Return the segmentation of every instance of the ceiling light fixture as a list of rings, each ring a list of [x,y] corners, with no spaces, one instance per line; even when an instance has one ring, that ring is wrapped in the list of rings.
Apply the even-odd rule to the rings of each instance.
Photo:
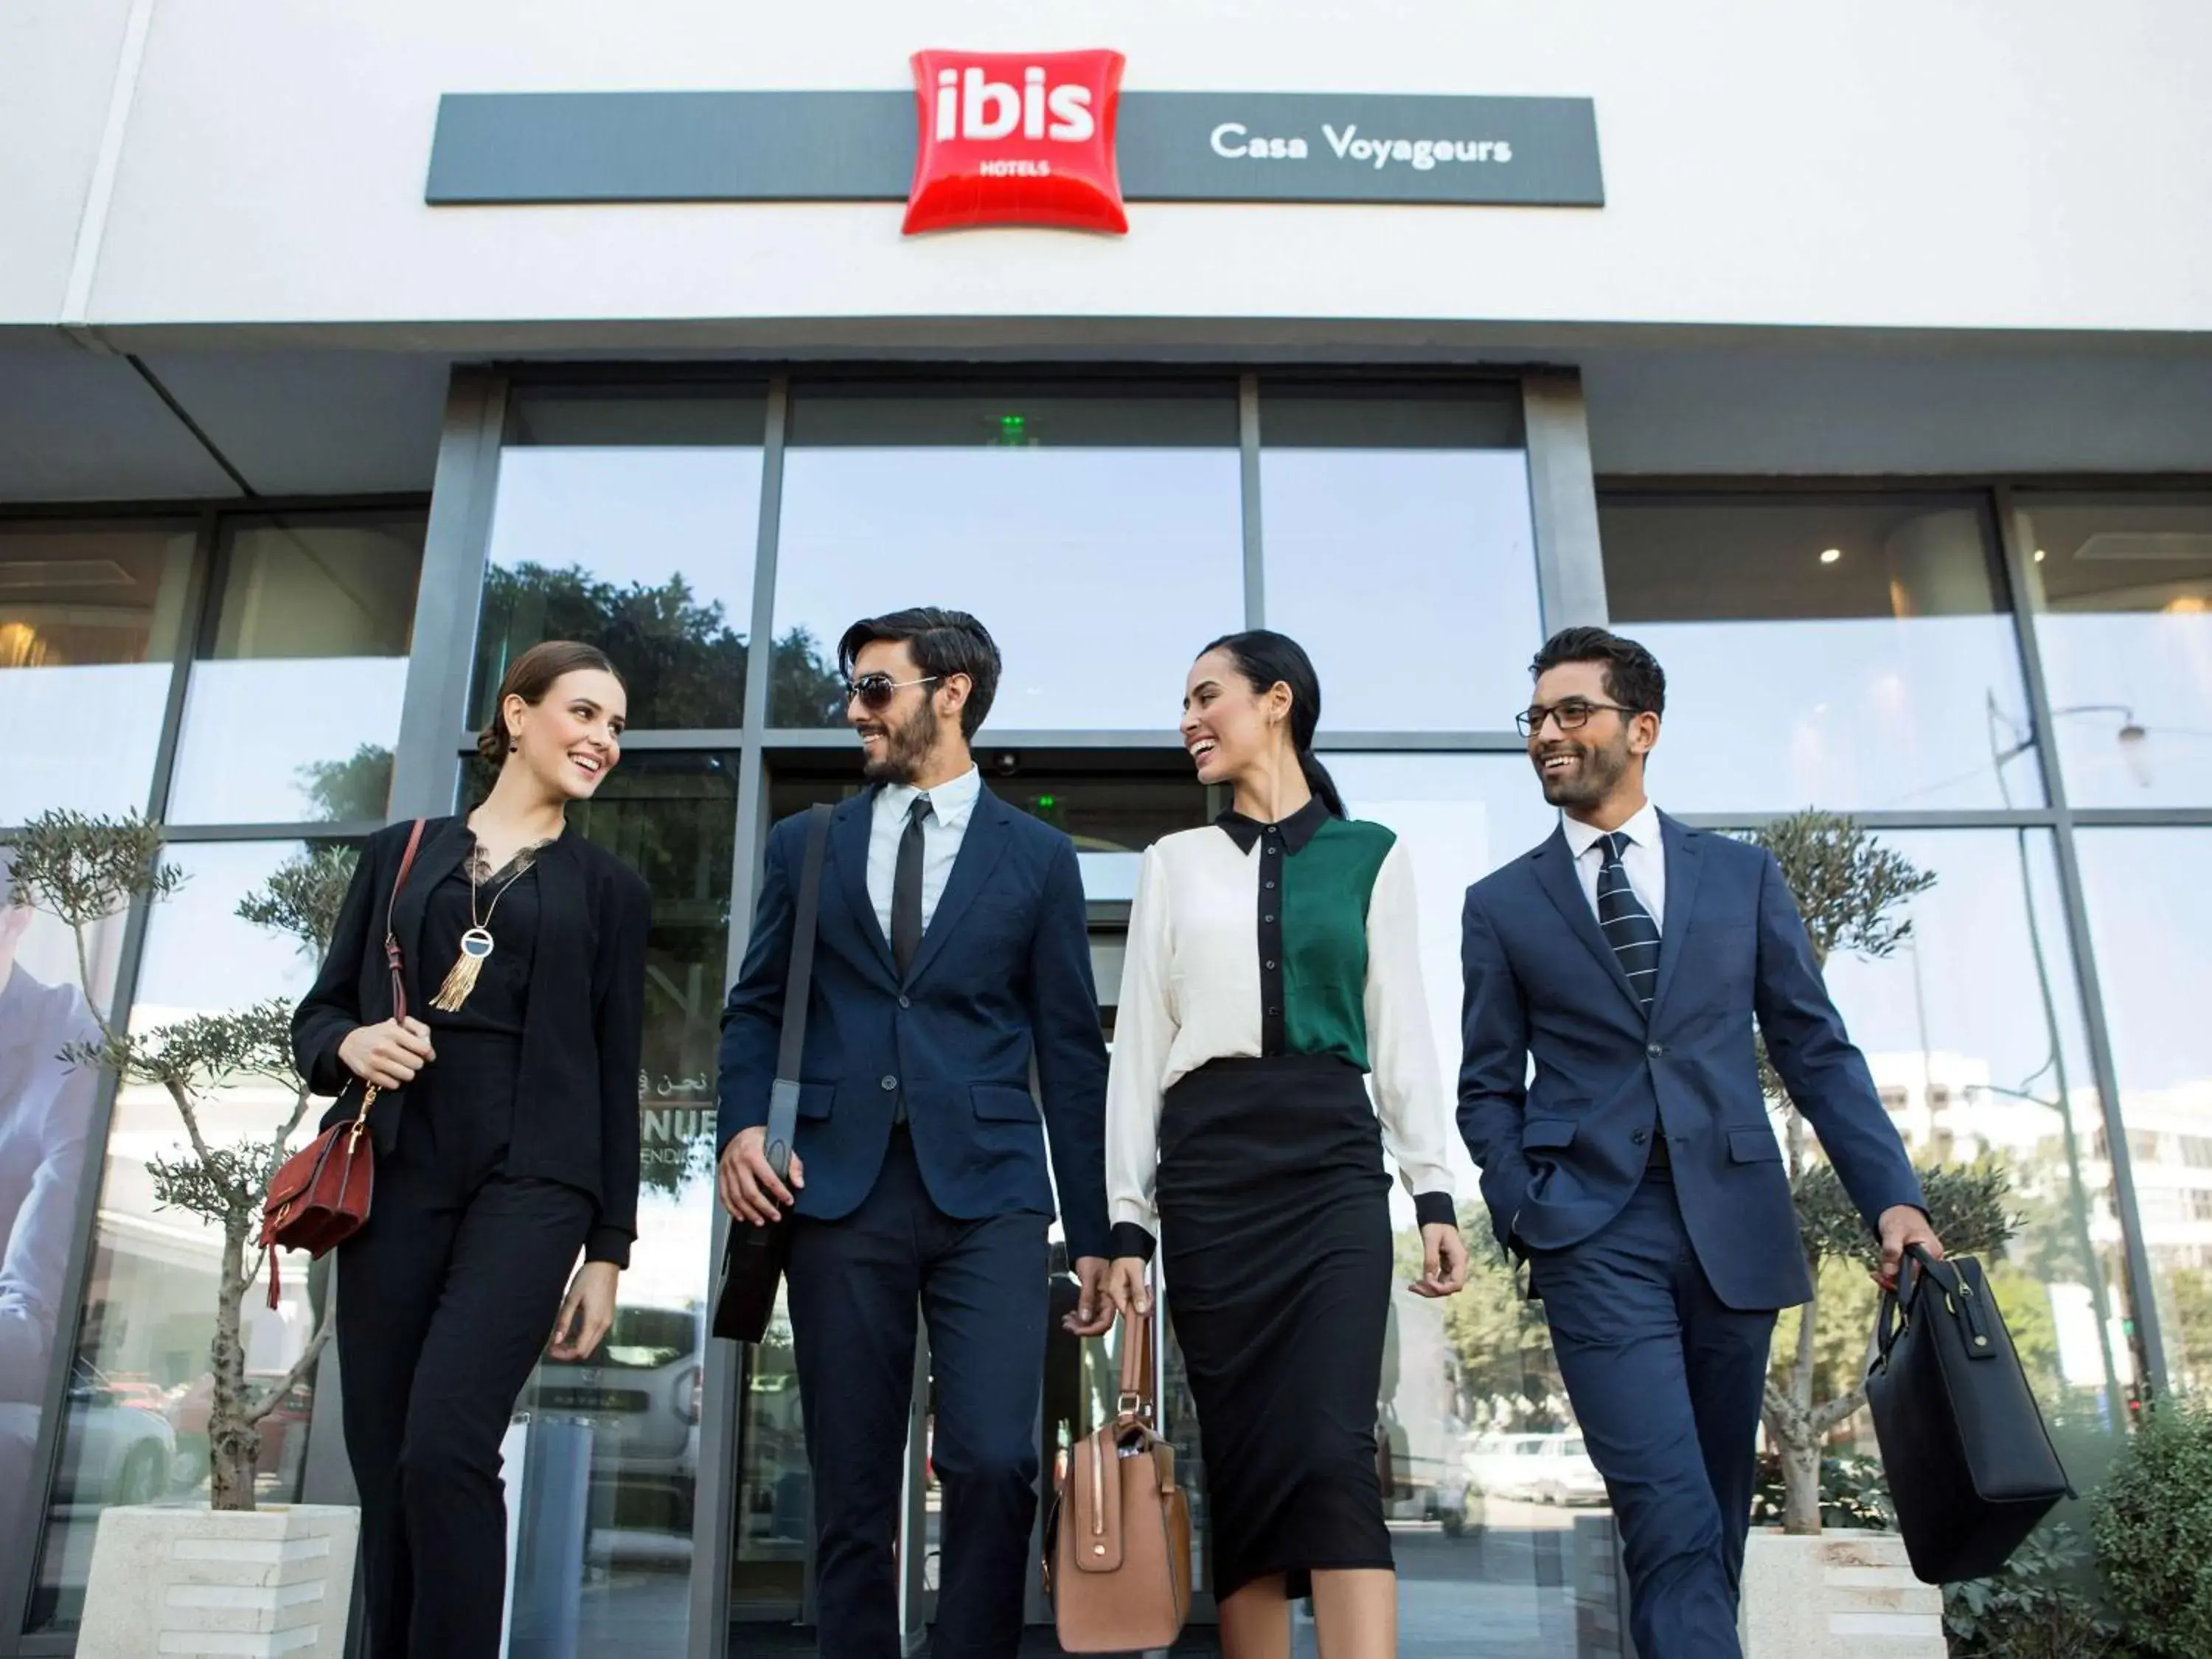
[[[1841,549],[1832,547],[1822,551],[1819,556],[1820,562],[1825,565],[1832,565],[1840,561],[1843,556]]]

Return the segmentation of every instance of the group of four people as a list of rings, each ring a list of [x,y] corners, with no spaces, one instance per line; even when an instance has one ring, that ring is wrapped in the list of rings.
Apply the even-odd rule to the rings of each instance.
[[[895,1557],[918,1316],[929,1328],[944,1538],[933,1650],[943,1659],[1010,1659],[1018,1648],[1036,1509],[1050,1223],[1058,1213],[1080,1290],[1065,1329],[1084,1338],[1151,1315],[1157,1249],[1205,1447],[1213,1582],[1228,1659],[1286,1656],[1291,1598],[1311,1595],[1323,1659],[1392,1655],[1395,1583],[1376,1471],[1376,1417],[1394,1260],[1386,1152],[1411,1197],[1425,1258],[1413,1294],[1449,1297],[1468,1276],[1449,1159],[1455,1119],[1428,1022],[1412,861],[1388,828],[1350,818],[1314,748],[1319,680],[1294,641],[1255,629],[1206,646],[1187,677],[1181,732],[1200,781],[1229,791],[1229,810],[1146,850],[1131,916],[1111,1060],[1102,1037],[1073,843],[987,789],[969,752],[1000,680],[999,649],[970,615],[920,608],[856,623],[838,647],[868,787],[833,812],[822,880],[794,1152],[780,1179],[764,1146],[806,830],[804,814],[772,829],[747,953],[722,1019],[718,1188],[738,1226],[791,1219],[788,1301],[811,1474],[819,1648],[825,1659],[893,1659],[902,1652]],[[1546,1308],[1561,1374],[1620,1521],[1638,1650],[1650,1659],[1731,1656],[1767,1348],[1777,1311],[1809,1296],[1788,1185],[1754,1065],[1753,1023],[1895,1272],[1909,1243],[1939,1249],[1910,1161],[1827,995],[1793,902],[1770,854],[1660,815],[1643,790],[1664,708],[1664,677],[1647,651],[1600,629],[1574,629],[1544,645],[1521,726],[1559,831],[1470,889],[1463,909],[1464,1052],[1455,1114],[1499,1243]],[[556,1358],[590,1354],[605,1336],[635,1225],[645,884],[611,854],[562,829],[619,758],[625,699],[613,665],[590,647],[555,643],[517,660],[482,744],[500,779],[474,813],[434,825],[398,895],[404,826],[371,842],[296,1036],[301,1069],[319,1087],[375,1084],[380,1191],[368,1225],[341,1248],[338,1328],[348,1443],[362,1488],[370,1650],[380,1659],[486,1659],[497,1650],[502,1557],[498,1440],[550,1328]],[[392,1018],[387,931],[419,1018]]]

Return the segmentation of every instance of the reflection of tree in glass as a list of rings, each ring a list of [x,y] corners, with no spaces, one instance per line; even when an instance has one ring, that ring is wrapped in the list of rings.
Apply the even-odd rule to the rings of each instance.
[[[1483,1429],[1510,1427],[1537,1431],[1564,1428],[1566,1422],[1551,1413],[1550,1402],[1563,1396],[1546,1322],[1537,1304],[1528,1301],[1510,1267],[1492,1250],[1477,1248],[1466,1290],[1443,1304],[1445,1333],[1459,1365],[1458,1392],[1469,1424]],[[1396,1276],[1408,1283],[1423,1271],[1421,1236],[1409,1230],[1395,1235]],[[1462,1235],[1470,1239],[1487,1238],[1486,1226],[1477,1215],[1462,1216]]]
[[[118,1028],[94,1011],[101,1036],[67,1049],[65,1057],[169,1097],[190,1144],[147,1161],[158,1207],[185,1211],[220,1231],[208,1429],[210,1506],[220,1510],[252,1510],[260,1424],[309,1377],[331,1329],[331,1304],[323,1304],[315,1331],[289,1371],[257,1401],[248,1391],[240,1307],[261,1267],[248,1248],[270,1176],[283,1162],[310,1104],[309,1089],[292,1062],[289,999],[271,997],[242,1011],[193,1013],[143,1032]],[[131,817],[118,820],[50,811],[25,828],[15,851],[14,878],[30,905],[61,919],[78,937],[81,969],[88,931],[131,905],[167,899],[182,882],[182,872],[162,862],[160,826]],[[291,937],[313,960],[327,951],[355,859],[349,849],[322,846],[289,861],[236,908],[240,919]],[[283,1119],[266,1136],[228,1139],[210,1134],[211,1111],[233,1091],[273,1084],[284,1099]]]
[[[395,758],[390,748],[364,742],[348,760],[311,763],[298,769],[301,791],[312,806],[310,820],[331,823],[381,821],[386,814]]]
[[[843,683],[835,664],[825,660],[823,648],[808,629],[794,627],[775,643],[771,662],[770,724],[776,726],[801,727],[831,726],[842,723],[846,705]]]
[[[678,574],[655,587],[635,581],[625,587],[597,578],[579,566],[556,570],[525,562],[512,568],[494,567],[487,571],[477,680],[479,697],[487,706],[511,658],[544,639],[568,639],[598,645],[616,663],[629,688],[632,725],[660,728],[729,726],[739,724],[747,647],[729,624],[720,603],[696,603],[689,581]]]
[[[2212,1385],[2212,1269],[2195,1268],[2172,1270],[2167,1282],[2170,1313],[2166,1322],[2172,1332],[2168,1340],[2169,1361],[2180,1382],[2201,1391]]]
[[[487,571],[476,679],[481,718],[512,656],[547,638],[576,640],[599,646],[614,662],[628,684],[631,726],[662,729],[731,728],[741,724],[748,647],[719,601],[700,603],[681,574],[655,586],[606,582],[576,565],[560,570],[526,562]],[[793,629],[773,653],[771,708],[777,724],[811,726],[830,723],[842,710],[837,677],[807,631]]]
[[[734,779],[723,756],[652,757],[617,769],[599,798],[570,810],[573,830],[605,847],[643,875],[654,896],[648,945],[639,1109],[641,1115],[641,1181],[645,1187],[675,1194],[710,1176],[713,1153],[715,1065],[730,917],[729,891],[734,851]]]

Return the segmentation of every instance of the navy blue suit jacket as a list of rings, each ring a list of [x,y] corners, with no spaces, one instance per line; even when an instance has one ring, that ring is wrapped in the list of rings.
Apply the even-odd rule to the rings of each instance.
[[[1109,1236],[1103,1159],[1106,1058],[1090,959],[1085,906],[1074,846],[1065,834],[1004,804],[986,787],[980,792],[950,877],[903,983],[866,887],[873,789],[842,802],[834,812],[824,867],[794,1149],[805,1169],[798,1212],[825,1220],[849,1215],[875,1187],[902,1090],[917,1162],[933,1202],[956,1218],[1054,1210],[1054,1175],[1071,1256],[1104,1256]],[[769,834],[762,887],[743,968],[725,1006],[719,1065],[719,1143],[767,1121],[806,827],[803,812],[776,823]],[[1042,1116],[1030,1079],[1033,1055],[1043,1103]]]
[[[1765,849],[1661,816],[1666,884],[1659,974],[1649,1023],[1599,927],[1563,830],[1469,888],[1463,915],[1464,1050],[1457,1113],[1500,1243],[1510,1249],[1559,1249],[1589,1238],[1617,1216],[1643,1176],[1653,1133],[1665,1133],[1684,1223],[1713,1290],[1729,1305],[1743,1310],[1796,1305],[1811,1294],[1779,1143],[1769,1122],[1754,1061],[1753,1016],[1775,1066],[1870,1228],[1891,1206],[1923,1204],[1919,1182],[1826,988],[1781,868]]]

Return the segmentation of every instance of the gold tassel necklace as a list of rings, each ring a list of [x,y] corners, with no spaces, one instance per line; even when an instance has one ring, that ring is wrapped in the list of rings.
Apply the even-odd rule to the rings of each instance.
[[[533,863],[541,844],[524,849],[516,855],[514,871],[495,892],[489,908],[479,917],[477,911],[480,880],[484,861],[481,846],[472,848],[469,856],[471,927],[462,934],[459,954],[430,1004],[433,1007],[449,1013],[459,1011],[476,988],[484,964],[492,954],[495,944],[488,926],[501,898]]]

